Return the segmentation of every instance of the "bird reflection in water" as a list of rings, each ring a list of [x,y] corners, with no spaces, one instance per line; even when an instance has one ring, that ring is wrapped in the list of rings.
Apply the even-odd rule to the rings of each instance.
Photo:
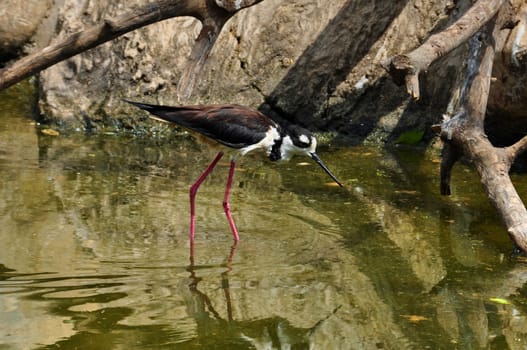
[[[188,270],[190,273],[190,278],[189,289],[193,295],[196,295],[203,303],[207,308],[207,309],[217,320],[222,320],[221,316],[213,307],[209,297],[198,289],[198,284],[202,279],[196,275],[194,252],[195,251],[193,242],[190,243],[190,255],[189,259],[190,263]],[[233,321],[229,281],[229,274],[232,270],[232,263],[238,243],[236,240],[235,242],[231,247],[230,252],[225,263],[221,265],[226,267],[225,271],[221,273],[221,284],[225,297],[227,308],[227,321]]]
[[[203,345],[211,344],[218,348],[247,345],[257,349],[269,349],[274,348],[285,349],[289,348],[310,349],[315,348],[315,332],[329,319],[336,314],[340,306],[336,308],[309,328],[300,328],[292,326],[288,320],[281,317],[276,317],[260,319],[254,319],[239,321],[234,319],[233,312],[233,301],[231,297],[229,276],[233,269],[233,262],[238,245],[236,241],[231,247],[225,261],[221,266],[226,267],[225,271],[221,272],[221,286],[225,300],[226,310],[226,319],[217,311],[212,301],[207,294],[197,287],[203,279],[196,274],[200,267],[195,265],[195,253],[194,244],[190,244],[190,263],[187,270],[190,274],[189,290],[193,296],[193,304],[192,313],[197,325],[197,336],[194,340]],[[243,297],[244,302],[250,299],[248,294]],[[238,309],[243,309],[243,305],[238,305]]]
[[[256,150],[262,150],[271,161],[287,161],[295,155],[302,155],[307,156],[314,160],[331,178],[338,186],[343,187],[343,185],[328,168],[316,153],[317,141],[310,131],[295,125],[281,125],[257,110],[244,106],[232,104],[206,105],[174,106],[155,105],[124,100],[127,102],[150,113],[151,118],[185,128],[201,142],[213,147],[222,149],[190,188],[190,242],[194,242],[195,232],[195,200],[198,189],[212,171],[227,151],[231,155],[230,166],[223,202],[223,207],[235,241],[239,241],[239,234],[231,213],[229,200],[237,158]]]

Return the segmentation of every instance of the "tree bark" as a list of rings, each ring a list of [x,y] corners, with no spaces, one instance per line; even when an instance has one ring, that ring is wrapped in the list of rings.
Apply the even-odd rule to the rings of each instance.
[[[230,0],[191,0],[187,1],[171,0],[158,0],[117,18],[108,18],[103,23],[74,34],[60,41],[17,61],[12,65],[0,70],[0,91],[63,60],[90,49],[136,29],[159,21],[178,16],[193,16],[202,22],[203,26],[193,53],[193,57],[197,55],[203,59],[206,58],[224,24],[237,10],[254,5],[263,0],[244,0],[240,1]],[[187,89],[188,81],[181,89]],[[193,69],[198,71],[199,67]]]

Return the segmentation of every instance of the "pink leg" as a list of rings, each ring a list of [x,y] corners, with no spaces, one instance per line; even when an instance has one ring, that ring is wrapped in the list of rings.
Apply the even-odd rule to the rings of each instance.
[[[229,200],[230,194],[230,190],[232,186],[232,182],[235,169],[235,161],[233,158],[230,163],[230,168],[227,182],[226,187],[223,203],[224,210],[232,232],[236,242],[239,241],[239,235],[235,224],[231,214]]]
[[[191,214],[190,231],[190,235],[191,245],[194,241],[195,229],[195,200],[196,194],[200,186],[206,178],[212,171],[222,157],[224,153],[220,151],[213,160],[204,171],[197,180],[190,188],[190,210]]]

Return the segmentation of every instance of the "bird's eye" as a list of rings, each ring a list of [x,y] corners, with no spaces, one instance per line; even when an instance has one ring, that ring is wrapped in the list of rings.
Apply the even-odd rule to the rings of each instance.
[[[306,135],[303,134],[299,136],[297,140],[299,144],[298,146],[303,147],[308,147],[311,143],[311,142],[310,138]]]

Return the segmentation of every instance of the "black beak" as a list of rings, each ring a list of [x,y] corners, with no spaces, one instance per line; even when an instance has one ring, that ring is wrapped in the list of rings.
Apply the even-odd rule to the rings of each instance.
[[[310,153],[311,156],[314,161],[317,162],[324,171],[341,187],[343,187],[342,183],[334,176],[323,162],[316,153],[312,152],[314,153]]]

